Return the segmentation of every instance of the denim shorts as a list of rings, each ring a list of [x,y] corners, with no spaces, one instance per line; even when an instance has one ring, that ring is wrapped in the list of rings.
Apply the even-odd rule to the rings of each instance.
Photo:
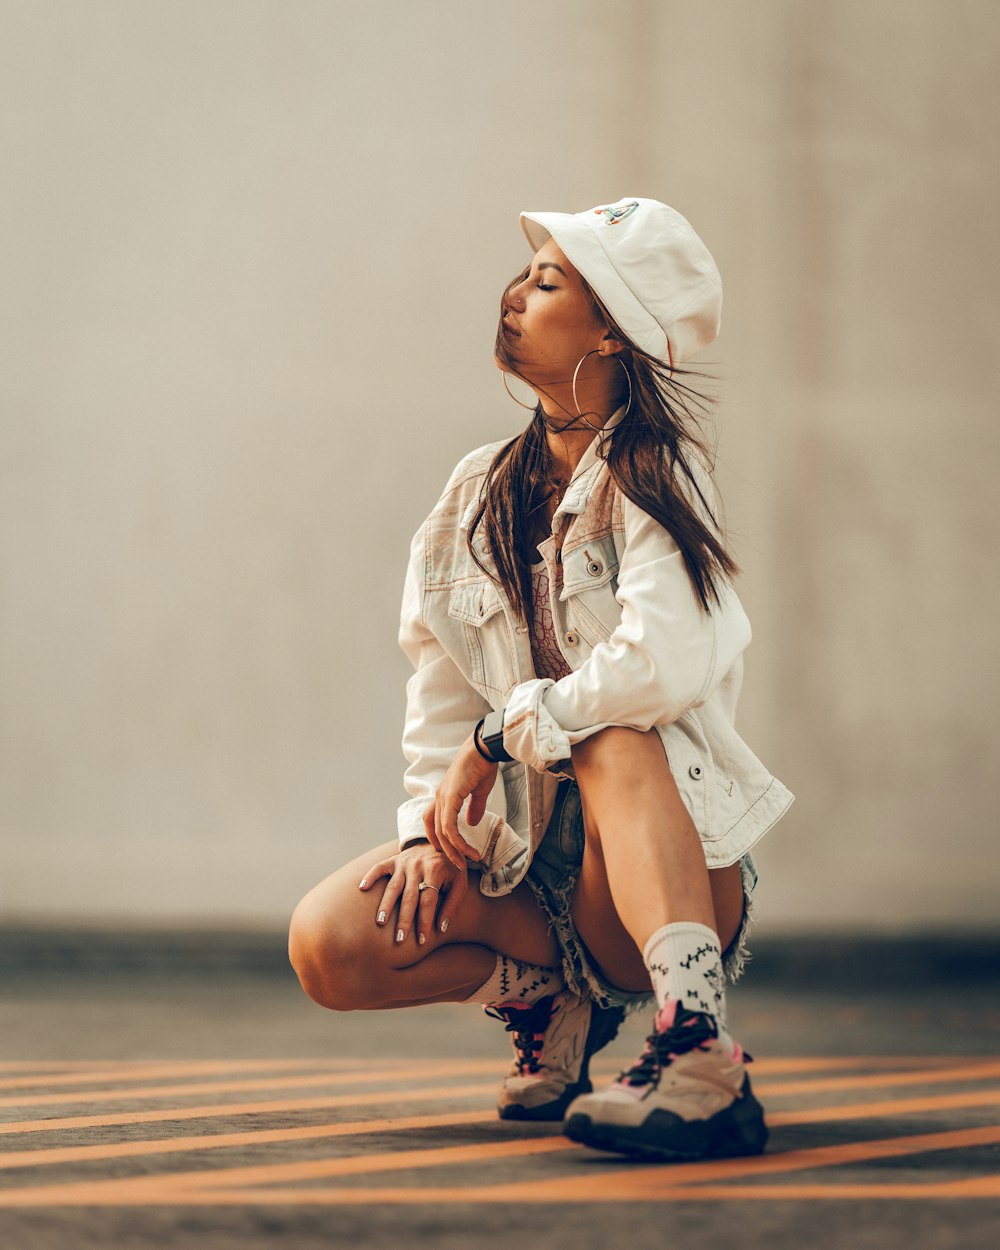
[[[567,779],[561,782],[551,818],[542,841],[532,860],[526,879],[549,923],[561,951],[564,977],[570,990],[582,997],[590,998],[602,1007],[623,1006],[628,1012],[649,1006],[653,1000],[652,991],[633,992],[620,989],[610,984],[595,967],[573,921],[571,903],[583,858],[584,842],[583,807],[576,782]],[[737,935],[723,953],[723,967],[729,982],[735,982],[740,976],[749,953],[747,939],[751,918],[751,897],[757,882],[757,871],[750,853],[740,859],[744,898],[743,916]]]

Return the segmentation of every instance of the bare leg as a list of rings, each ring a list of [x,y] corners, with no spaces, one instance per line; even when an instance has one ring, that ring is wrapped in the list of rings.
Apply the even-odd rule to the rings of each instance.
[[[584,808],[586,838],[584,859],[573,903],[574,922],[595,961],[611,982],[624,989],[645,990],[651,984],[640,953],[650,935],[663,926],[678,921],[698,922],[718,932],[723,948],[734,938],[742,918],[743,896],[739,865],[709,872],[697,830],[678,792],[657,731],[643,733],[625,728],[610,728],[573,747],[573,762]]]
[[[372,865],[397,852],[395,841],[369,851],[325,879],[304,897],[293,915],[288,955],[307,994],[322,1005],[338,1010],[386,1008],[465,1000],[484,982],[494,968],[496,952],[543,966],[556,966],[561,961],[556,943],[529,887],[524,883],[506,896],[494,899],[481,896],[475,877],[446,935],[434,931],[422,947],[413,933],[399,945],[394,940],[395,925],[377,926],[375,920],[381,897],[380,889],[362,892],[357,884]]]

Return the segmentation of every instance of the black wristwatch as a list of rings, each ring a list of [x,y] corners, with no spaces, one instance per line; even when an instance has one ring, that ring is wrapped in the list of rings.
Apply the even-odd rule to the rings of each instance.
[[[500,709],[489,713],[483,720],[479,738],[493,762],[508,762],[514,759],[504,748],[503,731],[504,710]]]

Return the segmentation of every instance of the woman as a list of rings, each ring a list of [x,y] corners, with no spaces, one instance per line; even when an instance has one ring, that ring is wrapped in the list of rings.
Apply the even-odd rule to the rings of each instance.
[[[504,292],[495,355],[499,367],[528,383],[539,399],[521,436],[477,451],[461,462],[414,542],[404,595],[400,641],[413,663],[403,740],[408,798],[399,812],[399,842],[378,847],[319,884],[296,909],[290,937],[291,960],[308,995],[332,1009],[385,1008],[439,1002],[481,1002],[512,1034],[515,1058],[498,1094],[502,1118],[565,1119],[566,1134],[590,1146],[665,1159],[760,1152],[766,1139],[762,1110],[750,1090],[743,1053],[726,1029],[724,977],[741,971],[749,896],[757,877],[748,850],[792,801],[732,728],[749,625],[730,583],[736,569],[716,522],[704,447],[695,433],[699,397],[677,375],[677,366],[716,338],[721,306],[719,270],[683,216],[655,200],[630,199],[582,213],[525,213],[521,219],[534,259]],[[604,1092],[590,1092],[589,1058],[614,1036],[625,1012],[653,1001],[657,1012],[641,1059]]]

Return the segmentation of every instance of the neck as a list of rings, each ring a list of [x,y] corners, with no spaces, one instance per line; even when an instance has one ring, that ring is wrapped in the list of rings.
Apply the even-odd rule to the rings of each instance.
[[[612,357],[596,358],[590,368],[580,370],[574,396],[572,382],[548,382],[543,389],[535,387],[546,421],[548,446],[556,474],[565,481],[569,480],[587,448],[615,411],[625,400],[614,389],[620,386],[620,367]]]
[[[549,427],[547,431],[547,443],[555,476],[560,483],[564,485],[569,482],[585,452],[593,440],[597,431],[595,429],[575,427],[558,433]],[[588,417],[592,424],[597,425],[592,418]]]

